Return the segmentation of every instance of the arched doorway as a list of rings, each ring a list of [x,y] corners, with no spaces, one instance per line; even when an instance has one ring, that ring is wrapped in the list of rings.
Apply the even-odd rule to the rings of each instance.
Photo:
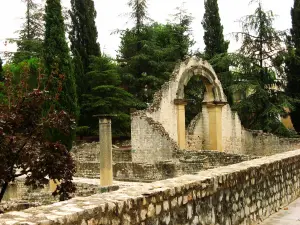
[[[205,61],[199,60],[197,64],[193,66],[189,67],[184,71],[182,71],[179,81],[176,95],[176,99],[174,99],[174,103],[177,109],[177,125],[178,145],[180,149],[186,149],[186,140],[185,117],[185,109],[187,102],[184,98],[184,89],[187,84],[193,76],[199,76],[202,82],[204,83],[206,91],[204,96],[203,105],[206,109],[207,113],[208,127],[208,135],[209,139],[206,144],[205,149],[210,150],[215,150],[222,151],[222,107],[228,103],[225,96],[221,85],[212,67]]]

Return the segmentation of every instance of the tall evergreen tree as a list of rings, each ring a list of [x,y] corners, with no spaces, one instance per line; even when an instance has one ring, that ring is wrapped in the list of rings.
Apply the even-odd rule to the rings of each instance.
[[[78,53],[81,58],[83,65],[84,73],[89,72],[90,56],[100,56],[100,46],[98,42],[97,43],[98,34],[95,21],[97,14],[95,9],[93,0],[71,0],[71,10],[69,11],[71,19],[71,30],[70,32],[71,50],[75,56]]]
[[[218,77],[222,84],[225,93],[227,97],[230,104],[232,103],[232,94],[229,90],[229,87],[232,83],[232,77],[230,71],[229,73],[229,68],[228,64],[224,63],[221,65],[215,63],[215,58],[218,58],[226,56],[228,49],[229,41],[225,41],[223,31],[223,27],[221,23],[221,19],[219,13],[218,0],[205,0],[204,4],[205,8],[205,11],[202,23],[204,30],[204,39],[205,47],[204,58],[212,64],[215,71]]]
[[[206,58],[209,59],[213,58],[214,56],[218,54],[227,53],[229,42],[224,40],[223,30],[223,26],[221,24],[221,19],[219,13],[218,0],[205,0],[204,5],[205,3],[205,11],[202,23],[204,30],[205,55]]]
[[[97,119],[92,116],[96,114],[108,114],[113,113],[119,115],[114,119],[113,135],[130,136],[130,108],[136,108],[140,109],[146,106],[142,103],[137,101],[136,98],[121,87],[121,82],[120,75],[118,72],[118,65],[110,58],[103,54],[101,57],[92,57],[91,62],[90,71],[87,75],[89,84],[91,87],[91,91],[83,96],[85,100],[82,105],[85,114],[81,116],[84,121],[84,125],[90,127],[89,132],[98,133],[98,126]]]
[[[131,9],[130,18],[134,21],[135,25],[135,28],[137,36],[140,34],[142,28],[145,24],[145,22],[148,18],[149,19],[147,11],[147,0],[129,0],[128,5]]]
[[[292,28],[290,32],[291,36],[288,41],[288,56],[286,60],[287,76],[288,83],[287,84],[287,92],[289,96],[293,98],[300,99],[300,0],[294,0],[294,5],[291,11],[292,24]],[[299,134],[300,130],[300,117],[299,119],[300,111],[300,103],[296,103],[294,109],[291,113],[291,118],[295,129]]]
[[[79,126],[87,126],[91,118],[86,118],[90,115],[83,106],[85,100],[83,96],[91,92],[92,87],[88,78],[87,73],[89,73],[91,69],[90,65],[93,57],[97,57],[101,55],[99,42],[97,42],[98,34],[96,25],[95,20],[97,15],[94,4],[94,0],[71,0],[71,9],[69,12],[71,20],[71,23],[69,35],[71,43],[71,49],[73,56],[74,73],[76,78],[77,92],[78,100],[80,107],[80,113]]]
[[[42,53],[42,45],[44,34],[44,14],[43,9],[40,4],[37,3],[33,0],[22,0],[25,2],[26,6],[25,20],[21,30],[19,32],[19,38],[16,42],[18,47],[17,51],[13,57],[13,62],[18,63],[24,60],[27,60],[34,57],[41,57]]]
[[[62,91],[60,94],[58,101],[58,107],[65,110],[72,115],[78,116],[76,88],[75,82],[69,49],[65,36],[65,32],[64,19],[62,15],[62,9],[60,0],[46,0],[45,17],[45,29],[44,52],[44,57],[45,69],[47,77],[50,77],[50,74],[55,70],[57,75],[58,74],[64,78],[62,86]],[[52,84],[55,85],[56,80],[52,80]],[[69,141],[69,148],[70,146],[70,140]],[[52,89],[49,90],[52,92]]]
[[[284,51],[282,37],[283,33],[275,30],[273,26],[274,17],[272,11],[264,11],[260,0],[254,14],[245,17],[241,20],[242,28],[242,32],[237,33],[237,37],[241,37],[242,45],[238,53],[235,57],[233,66],[235,66],[234,74],[236,84],[231,87],[236,92],[241,93],[245,93],[245,98],[236,103],[235,107],[238,111],[243,125],[247,128],[257,130],[261,130],[287,136],[291,134],[284,126],[281,122],[280,116],[287,116],[286,108],[291,108],[292,101],[286,94],[284,90],[284,65],[282,56]]]
[[[182,41],[182,31],[186,29],[177,24],[166,24],[166,25],[155,23],[150,25],[146,25],[141,29],[140,38],[142,45],[139,51],[136,44],[139,40],[134,29],[129,29],[124,32],[121,37],[121,44],[119,52],[120,54],[118,60],[121,65],[121,75],[123,84],[128,91],[136,96],[141,101],[149,103],[153,100],[153,95],[160,87],[164,82],[168,80],[176,64],[181,58],[182,55],[187,56],[190,42],[189,36],[185,36],[186,40]]]

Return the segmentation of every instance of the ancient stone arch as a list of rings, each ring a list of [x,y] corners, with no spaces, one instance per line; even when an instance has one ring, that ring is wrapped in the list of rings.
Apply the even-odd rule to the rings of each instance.
[[[190,80],[192,76],[199,76],[205,85],[206,90],[203,102],[208,109],[209,121],[209,133],[210,139],[206,149],[222,151],[222,107],[226,104],[227,100],[217,76],[209,63],[196,57],[191,57],[177,66],[171,76],[169,81],[164,84],[161,89],[154,96],[153,103],[145,110],[136,112],[132,114],[132,147],[134,150],[133,161],[143,161],[149,155],[149,151],[153,153],[153,158],[147,160],[163,159],[167,159],[171,157],[172,153],[172,148],[175,146],[180,149],[185,149],[186,145],[185,122],[185,106],[187,102],[184,98],[184,88]]]
[[[178,74],[179,78],[178,86],[176,96],[174,102],[177,106],[177,125],[178,141],[178,145],[180,149],[186,149],[185,115],[185,108],[186,102],[184,99],[184,89],[190,79],[194,76],[200,76],[201,79],[205,86],[206,90],[203,103],[205,104],[208,110],[209,120],[209,143],[206,147],[206,149],[213,150],[217,150],[222,151],[222,108],[227,102],[226,98],[223,91],[221,84],[218,78],[210,64],[200,59],[195,58],[195,60],[191,65],[187,67]]]

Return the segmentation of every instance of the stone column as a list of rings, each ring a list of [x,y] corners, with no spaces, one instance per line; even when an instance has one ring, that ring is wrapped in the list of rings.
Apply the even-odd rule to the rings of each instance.
[[[208,150],[212,150],[223,151],[222,144],[222,107],[227,103],[220,102],[218,103],[214,102],[208,102],[210,103],[206,103],[208,111],[209,121],[209,139]]]
[[[99,118],[99,127],[100,149],[100,185],[103,186],[111,186],[113,182],[113,178],[112,157],[112,141],[111,122],[111,118],[115,115],[96,115],[98,116],[94,116]]]
[[[183,99],[175,99],[174,102],[177,108],[177,126],[178,144],[179,148],[183,150],[186,146],[186,137],[185,120],[185,106],[187,103],[187,101]]]

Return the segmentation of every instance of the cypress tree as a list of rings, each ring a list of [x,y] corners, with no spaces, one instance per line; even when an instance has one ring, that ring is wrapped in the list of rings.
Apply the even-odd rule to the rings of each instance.
[[[205,6],[205,11],[202,23],[204,30],[204,37],[205,49],[204,58],[212,64],[215,71],[218,77],[222,84],[225,93],[227,97],[230,104],[232,104],[232,94],[229,90],[229,87],[232,83],[232,77],[229,71],[229,67],[227,63],[222,63],[225,61],[218,59],[226,55],[228,50],[229,42],[224,40],[223,29],[219,13],[218,0],[205,0],[204,4]],[[218,58],[217,63],[215,58]]]
[[[290,97],[299,99],[300,97],[300,60],[300,0],[294,0],[294,5],[291,10],[292,26],[291,32],[291,36],[288,41],[288,47],[289,53],[286,61],[287,73],[287,81],[288,79],[287,88],[287,92]],[[299,119],[300,111],[300,103],[296,103],[294,109],[291,113],[291,118],[295,129],[299,134],[300,130],[300,117]]]
[[[65,36],[65,30],[64,19],[62,15],[62,9],[60,0],[46,0],[45,17],[45,29],[44,52],[44,59],[46,76],[48,77],[56,71],[54,75],[55,77],[59,75],[64,77],[62,84],[62,91],[60,94],[57,104],[58,108],[66,111],[72,115],[76,116],[78,115],[77,100],[75,80],[72,67],[71,58],[69,52],[69,48]],[[52,90],[50,88],[50,93],[54,94]],[[54,80],[52,84],[55,82]]]
[[[98,34],[96,26],[95,21],[97,14],[95,9],[93,0],[71,0],[71,11],[69,11],[71,19],[71,30],[69,35],[71,43],[71,50],[73,55],[77,55],[77,51],[81,59],[83,64],[84,72],[85,73],[89,72],[90,56],[100,56],[100,46],[98,42],[97,43]]]
[[[73,56],[74,71],[76,79],[78,101],[81,108],[79,123],[80,126],[86,125],[92,119],[87,117],[89,116],[87,111],[82,107],[84,103],[83,100],[83,95],[90,93],[92,88],[90,84],[89,79],[87,75],[91,70],[90,65],[93,57],[97,57],[101,55],[100,46],[98,42],[97,43],[98,34],[95,21],[97,14],[95,9],[93,0],[71,0],[71,9],[69,12],[71,20],[71,29],[69,33],[69,37],[71,42],[71,49]]]
[[[223,30],[223,26],[221,25],[221,21],[219,13],[218,1],[216,0],[205,0],[205,12],[202,23],[204,30],[204,34],[205,52],[206,58],[209,59],[213,58],[214,56],[218,54],[227,53],[229,42],[224,40]]]

